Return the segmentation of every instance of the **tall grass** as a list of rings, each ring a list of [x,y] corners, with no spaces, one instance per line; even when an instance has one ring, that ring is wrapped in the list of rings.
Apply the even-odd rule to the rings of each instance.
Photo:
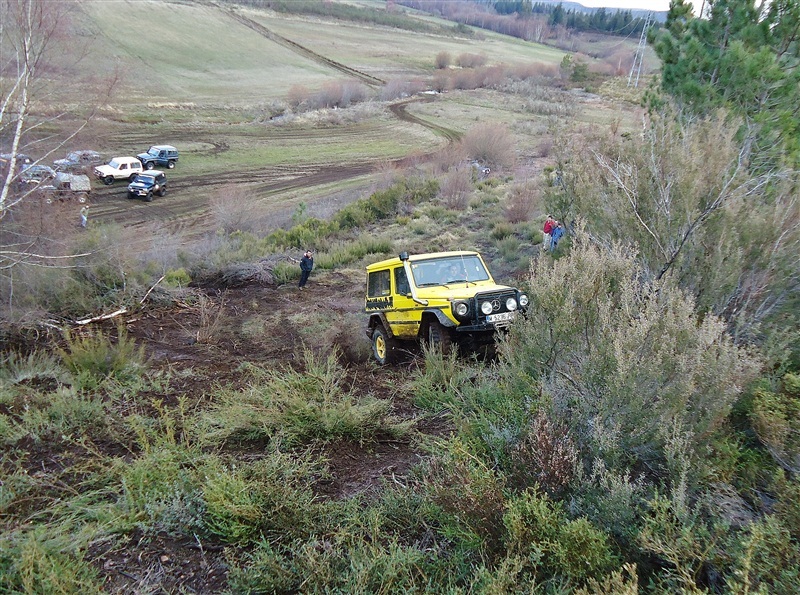
[[[390,413],[390,402],[369,395],[361,396],[352,393],[346,383],[345,370],[339,365],[335,350],[323,359],[307,349],[304,354],[305,370],[265,370],[253,369],[253,378],[249,387],[240,393],[223,389],[212,412],[205,419],[206,441],[212,444],[261,440],[277,440],[290,446],[340,438],[345,438],[362,442],[373,439],[378,432],[399,436],[408,432],[409,424],[393,419]]]

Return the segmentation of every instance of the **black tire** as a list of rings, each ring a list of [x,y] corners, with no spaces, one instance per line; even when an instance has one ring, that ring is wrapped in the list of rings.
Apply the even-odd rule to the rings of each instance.
[[[148,162],[144,164],[144,168],[147,170],[151,170],[154,169],[154,163],[152,162]]]
[[[149,191],[146,196],[145,199],[146,202],[152,202],[153,198],[153,192],[151,191]]]
[[[379,365],[387,365],[395,362],[397,358],[397,342],[394,338],[390,338],[387,332],[381,324],[374,328],[372,335],[372,346],[373,356]]]
[[[103,178],[103,182],[105,185],[109,185],[113,184],[114,180],[113,176],[112,176],[108,175],[110,176],[106,176]]]
[[[158,194],[161,198],[167,194],[167,187],[165,186],[163,186],[159,189]]]
[[[427,332],[427,340],[429,347],[439,350],[443,355],[447,355],[450,353],[452,342],[450,331],[437,320],[431,320],[428,325]]]
[[[174,169],[175,167],[175,161],[173,160],[169,160],[167,164],[167,168],[170,169]]]
[[[133,182],[136,178],[138,174],[137,173],[133,173],[128,177],[128,181],[131,182]]]
[[[127,198],[129,199],[133,199],[137,196],[136,195],[130,192],[127,193]]]

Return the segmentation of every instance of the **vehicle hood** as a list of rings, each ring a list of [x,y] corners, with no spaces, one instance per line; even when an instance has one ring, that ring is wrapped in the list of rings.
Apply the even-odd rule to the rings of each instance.
[[[154,183],[138,181],[134,181],[128,185],[128,188],[133,189],[148,189],[154,187],[155,185]]]
[[[95,171],[99,172],[103,174],[113,174],[119,171],[113,168],[108,165],[99,165],[94,167]]]
[[[416,291],[417,297],[421,299],[450,301],[459,300],[465,300],[473,297],[477,294],[481,293],[503,291],[516,291],[516,289],[509,286],[496,284],[489,281],[471,282],[453,283],[446,286],[442,286],[418,288]]]

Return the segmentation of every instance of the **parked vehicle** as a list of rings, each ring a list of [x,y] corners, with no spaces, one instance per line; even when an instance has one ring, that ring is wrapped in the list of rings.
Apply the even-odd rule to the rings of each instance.
[[[494,345],[495,332],[508,326],[522,312],[526,311],[529,301],[526,294],[513,287],[496,284],[479,253],[470,251],[459,251],[413,255],[403,252],[397,257],[372,264],[367,267],[365,310],[369,315],[367,335],[372,341],[374,358],[381,365],[393,362],[404,343],[424,341],[446,353],[454,345],[474,351]]]
[[[52,168],[45,165],[36,164],[24,166],[19,175],[19,182],[22,184],[38,184],[45,181],[53,180],[56,175],[56,171]]]
[[[21,153],[17,153],[14,155],[11,153],[0,154],[0,174],[6,175],[13,159],[16,163],[16,171],[20,171],[27,165],[32,164],[34,160],[26,154]]]
[[[56,172],[52,184],[46,185],[40,185],[38,189],[44,196],[47,203],[51,203],[55,200],[70,200],[74,199],[81,203],[85,203],[88,199],[91,192],[91,182],[88,176],[81,174],[73,174],[62,172]]]
[[[132,181],[137,175],[143,171],[142,163],[135,157],[125,156],[127,157],[115,157],[107,164],[98,166],[94,168],[94,176],[108,186],[116,180],[125,179]]]
[[[139,197],[143,198],[147,202],[151,202],[155,193],[162,197],[166,195],[167,191],[167,182],[166,175],[162,172],[158,170],[151,170],[146,172],[138,174],[134,180],[128,186],[128,198],[131,199]]]
[[[71,152],[63,159],[58,159],[53,162],[53,166],[57,171],[73,173],[84,173],[91,170],[94,167],[103,163],[102,157],[98,152],[90,150],[80,150]]]
[[[158,166],[165,167],[173,170],[179,158],[179,154],[177,149],[170,145],[153,145],[146,153],[142,153],[136,156],[141,162],[144,168],[150,170]]]

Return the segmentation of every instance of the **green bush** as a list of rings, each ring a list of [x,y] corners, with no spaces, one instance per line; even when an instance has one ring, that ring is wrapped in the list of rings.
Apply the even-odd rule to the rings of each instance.
[[[523,559],[531,566],[530,571],[545,580],[556,579],[574,586],[583,584],[590,577],[602,576],[618,566],[608,537],[584,518],[568,520],[560,505],[535,491],[529,491],[509,504],[503,520],[506,530],[508,552]]]
[[[42,527],[29,531],[18,530],[6,532],[0,535],[0,590],[9,593],[65,593],[99,594],[103,592],[102,582],[95,569],[77,548],[72,536],[64,534],[53,534]]]
[[[340,437],[360,441],[370,440],[376,433],[383,432],[397,436],[407,434],[410,424],[392,419],[390,403],[372,396],[358,397],[348,392],[342,368],[339,364],[336,349],[323,359],[306,350],[304,354],[306,371],[297,371],[289,368],[282,370],[252,370],[254,377],[250,387],[242,392],[223,392],[212,412],[205,417],[206,440],[213,443],[273,439],[280,439],[284,444],[295,445],[317,440],[324,441]]]
[[[117,337],[115,342],[100,329],[76,336],[68,329],[64,331],[65,347],[57,349],[63,363],[72,374],[77,386],[89,389],[94,388],[103,380],[110,377],[121,381],[134,377],[143,369],[145,360],[144,346],[137,347],[134,340],[128,338],[127,332],[123,324],[118,324],[117,329]]]
[[[242,545],[255,542],[262,538],[291,542],[295,539],[306,537],[315,529],[319,529],[319,507],[310,488],[314,472],[318,472],[317,467],[310,460],[273,451],[269,456],[251,464],[223,465],[213,461],[203,469],[202,497],[205,509],[203,520],[207,530],[215,534],[225,541]]]
[[[652,464],[666,464],[667,424],[675,422],[692,440],[692,448],[700,449],[710,432],[724,422],[742,388],[753,379],[760,363],[728,336],[724,322],[709,314],[699,320],[690,297],[670,283],[645,284],[635,253],[618,245],[606,250],[594,244],[582,230],[578,230],[572,251],[555,261],[542,254],[533,262],[529,283],[531,304],[526,318],[513,325],[507,341],[500,343],[504,377],[515,394],[538,394],[541,389],[552,398],[555,414],[562,416],[587,460],[600,455],[611,469],[620,462],[625,469],[631,460],[642,460]]]

